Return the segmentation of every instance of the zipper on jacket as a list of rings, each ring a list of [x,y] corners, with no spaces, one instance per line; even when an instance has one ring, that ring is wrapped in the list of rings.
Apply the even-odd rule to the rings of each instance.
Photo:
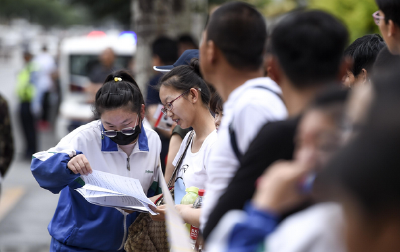
[[[128,155],[127,160],[127,168],[129,172],[130,170],[130,158]]]
[[[119,250],[123,249],[126,241],[127,235],[127,231],[126,218],[128,214],[127,212],[126,214],[126,212],[122,210],[123,211],[119,211],[124,215],[124,221],[123,226],[124,230],[124,234],[121,246],[120,247],[118,250]]]

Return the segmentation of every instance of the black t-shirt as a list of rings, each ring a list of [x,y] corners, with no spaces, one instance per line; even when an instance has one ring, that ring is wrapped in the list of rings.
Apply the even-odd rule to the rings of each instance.
[[[182,129],[179,125],[176,125],[173,130],[171,136],[175,134],[178,134],[182,139],[183,140],[188,132],[189,132],[194,128],[190,127],[186,129]]]
[[[296,117],[288,120],[268,123],[263,126],[258,134],[249,147],[247,152],[242,158],[240,167],[228,186],[226,191],[220,198],[214,209],[211,213],[204,230],[203,236],[206,239],[226,212],[233,209],[243,209],[246,202],[252,198],[255,191],[255,182],[274,161],[281,160],[290,160],[293,158],[294,146],[294,139],[297,127],[300,117]]]
[[[91,68],[88,74],[88,77],[92,83],[99,84],[103,84],[107,76],[117,69],[121,69],[118,67],[114,66],[114,65],[108,68],[99,63],[98,63]]]
[[[162,76],[162,74],[161,73],[152,77],[149,81],[149,83],[147,89],[146,106],[151,105],[157,104],[161,104],[161,101],[159,97],[159,92],[156,88]]]

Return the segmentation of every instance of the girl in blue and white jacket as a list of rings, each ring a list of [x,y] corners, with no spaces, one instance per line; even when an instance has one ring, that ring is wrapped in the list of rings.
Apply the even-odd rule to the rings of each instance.
[[[78,128],[66,136],[54,147],[48,150],[34,154],[31,166],[31,171],[41,187],[55,193],[60,193],[59,201],[54,215],[48,227],[52,239],[50,251],[115,251],[122,250],[127,236],[127,230],[139,213],[128,213],[115,208],[98,206],[87,202],[75,189],[81,186],[76,180],[81,175],[85,175],[95,170],[138,179],[148,197],[154,196],[161,193],[158,183],[159,171],[159,159],[161,148],[160,139],[156,132],[143,126],[144,113],[145,109],[143,97],[138,86],[132,77],[125,72],[121,71],[108,76],[105,82],[96,95],[94,110],[99,119]]]

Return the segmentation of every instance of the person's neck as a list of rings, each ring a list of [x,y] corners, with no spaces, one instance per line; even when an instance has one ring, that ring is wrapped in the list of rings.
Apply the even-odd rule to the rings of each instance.
[[[313,88],[306,88],[302,90],[297,89],[290,85],[284,85],[283,84],[282,89],[283,96],[288,113],[289,117],[297,116],[298,115],[304,111],[304,110],[308,105],[314,98],[316,94],[320,89],[321,85]]]
[[[256,70],[252,71],[243,71],[230,67],[226,67],[218,70],[218,75],[213,83],[218,93],[221,97],[224,102],[228,99],[229,95],[237,88],[242,85],[248,80],[256,78],[263,77],[263,70],[261,69]]]
[[[399,38],[396,44],[396,48],[394,53],[392,54],[398,56],[400,57],[400,38]]]
[[[207,107],[203,107],[197,112],[199,113],[196,113],[194,122],[192,123],[192,127],[196,133],[196,138],[200,140],[204,140],[208,135],[216,129],[215,126],[214,119]]]

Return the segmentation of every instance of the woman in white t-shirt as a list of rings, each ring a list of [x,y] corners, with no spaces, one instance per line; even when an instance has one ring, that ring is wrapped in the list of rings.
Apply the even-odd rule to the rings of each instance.
[[[211,95],[209,89],[201,76],[199,69],[199,63],[198,59],[192,59],[189,65],[184,65],[176,67],[163,76],[160,82],[160,97],[161,101],[164,105],[162,111],[184,129],[192,127],[194,132],[193,137],[177,173],[177,181],[181,178],[183,182],[184,188],[179,189],[178,181],[175,184],[175,202],[180,203],[184,189],[194,186],[204,190],[207,177],[207,167],[209,155],[216,140],[217,136],[214,119],[209,110],[209,104]],[[189,206],[181,205],[176,206],[185,222],[198,227],[199,223],[200,209],[194,209]],[[189,138],[190,131],[184,139],[174,160],[172,165],[176,166],[179,159],[183,154]],[[160,206],[157,210],[160,214],[151,218],[159,221],[164,220],[164,206]]]

